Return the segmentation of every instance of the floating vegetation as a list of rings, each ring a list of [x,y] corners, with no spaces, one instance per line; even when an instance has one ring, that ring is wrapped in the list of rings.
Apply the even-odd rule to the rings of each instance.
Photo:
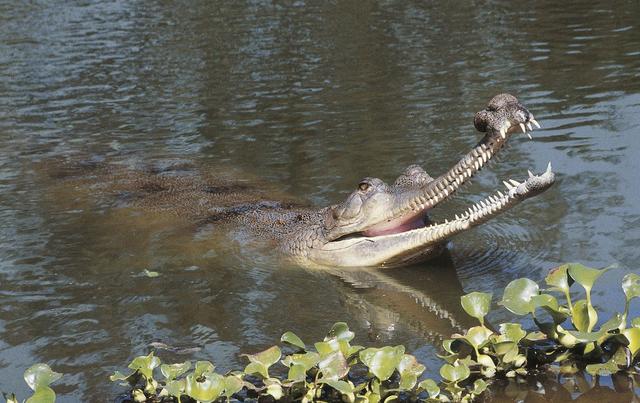
[[[497,380],[521,379],[531,375],[542,375],[553,369],[556,373],[573,374],[581,371],[596,377],[624,373],[636,373],[640,352],[640,318],[628,319],[630,301],[640,296],[640,276],[632,273],[623,277],[622,288],[625,298],[625,309],[599,325],[599,314],[591,302],[591,290],[596,282],[608,269],[592,269],[579,264],[566,264],[553,269],[545,279],[546,289],[526,278],[514,280],[506,286],[500,305],[519,316],[530,316],[537,329],[525,330],[520,323],[503,323],[494,328],[487,325],[485,319],[491,308],[492,294],[473,292],[461,297],[461,305],[468,314],[478,320],[479,325],[471,328],[464,334],[455,334],[443,342],[443,354],[439,356],[444,362],[439,372],[440,381],[422,377],[426,367],[419,363],[414,356],[406,353],[404,346],[365,347],[351,344],[355,336],[345,323],[335,323],[322,340],[314,343],[306,343],[293,332],[285,332],[281,338],[281,346],[273,346],[261,352],[242,355],[247,361],[245,368],[223,374],[216,372],[213,363],[204,361],[163,364],[154,353],[134,358],[127,373],[116,372],[109,378],[127,387],[129,391],[123,401],[144,402],[176,402],[181,403],[244,400],[275,401],[302,401],[386,402],[391,401],[471,402],[482,394]],[[28,402],[54,402],[55,395],[48,385],[60,377],[43,364],[38,364],[25,372],[25,379],[35,394]],[[583,298],[573,300],[569,288],[576,283],[582,288]],[[5,397],[9,403],[17,402],[14,396]]]
[[[50,384],[58,380],[62,377],[62,374],[52,371],[48,365],[39,363],[32,366],[25,371],[23,376],[26,383],[33,391],[33,395],[26,400],[26,403],[50,403],[55,402],[56,396],[54,390],[50,388]],[[2,393],[7,403],[20,403],[16,397],[14,393],[6,394]]]

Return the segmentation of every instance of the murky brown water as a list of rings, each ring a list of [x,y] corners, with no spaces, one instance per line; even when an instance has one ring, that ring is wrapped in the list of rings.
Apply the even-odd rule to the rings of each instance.
[[[89,2],[0,2],[0,389],[28,393],[20,375],[33,362],[46,362],[66,375],[56,388],[62,402],[87,400],[92,396],[115,396],[121,389],[106,378],[154,342],[202,348],[186,356],[163,354],[166,359],[210,359],[222,370],[241,365],[239,354],[273,344],[285,330],[292,330],[307,340],[321,337],[335,320],[347,320],[363,342],[403,343],[435,372],[439,365],[433,357],[442,338],[470,323],[458,306],[460,294],[473,290],[492,291],[498,298],[508,282],[523,275],[539,281],[557,263],[576,260],[595,267],[617,263],[621,268],[596,288],[596,301],[607,314],[623,307],[618,282],[627,271],[640,271],[640,31],[638,2],[511,2],[505,3],[343,2]],[[274,257],[243,244],[242,231],[224,237],[212,230],[194,232],[175,220],[140,214],[93,195],[91,186],[74,186],[43,174],[54,160],[104,160],[131,166],[185,160],[211,172],[229,172],[238,179],[261,178],[283,192],[320,206],[342,199],[364,175],[393,179],[410,163],[420,162],[431,174],[439,174],[478,140],[471,125],[472,115],[493,95],[504,90],[518,95],[544,125],[532,141],[515,138],[509,150],[443,210],[452,211],[487,194],[506,177],[522,177],[528,167],[540,171],[550,159],[559,175],[556,187],[486,225],[452,240],[449,259],[397,270],[337,273],[312,272],[278,262]],[[490,320],[506,320],[510,315],[498,308]],[[153,280],[140,274],[145,268],[162,273]]]

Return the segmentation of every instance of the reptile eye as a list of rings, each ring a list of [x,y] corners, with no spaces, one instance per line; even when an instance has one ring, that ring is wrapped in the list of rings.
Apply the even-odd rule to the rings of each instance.
[[[361,182],[358,186],[359,190],[365,192],[370,189],[370,184],[366,182]]]

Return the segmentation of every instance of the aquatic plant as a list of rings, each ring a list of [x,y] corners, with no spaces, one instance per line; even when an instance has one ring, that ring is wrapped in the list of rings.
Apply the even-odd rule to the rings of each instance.
[[[55,372],[46,364],[39,363],[32,366],[25,371],[23,376],[26,383],[33,391],[33,395],[26,400],[26,403],[54,403],[56,397],[55,392],[50,388],[50,384],[58,380],[62,377],[62,374]],[[8,394],[2,393],[7,403],[17,403],[19,402],[14,393]]]
[[[592,269],[579,264],[565,264],[552,270],[545,280],[548,289],[544,290],[534,281],[524,278],[509,282],[499,304],[518,316],[530,315],[538,330],[526,331],[520,323],[501,323],[495,330],[486,324],[485,317],[490,312],[492,294],[473,292],[461,297],[461,305],[466,312],[480,323],[463,334],[455,334],[443,342],[443,364],[439,372],[441,380],[422,379],[425,368],[400,345],[369,348],[351,344],[355,335],[344,322],[335,323],[323,340],[308,345],[292,332],[285,332],[280,339],[284,347],[274,346],[258,353],[243,355],[249,361],[244,370],[220,374],[215,373],[213,363],[199,361],[189,374],[190,362],[162,366],[163,380],[155,381],[152,369],[160,365],[159,359],[152,354],[135,358],[129,367],[135,371],[129,375],[113,374],[112,380],[126,380],[131,387],[132,400],[142,401],[147,397],[162,401],[192,401],[209,402],[233,397],[281,400],[371,402],[398,400],[455,401],[471,401],[484,392],[494,378],[518,378],[553,364],[566,373],[585,369],[591,375],[606,375],[630,369],[636,364],[640,349],[640,317],[631,321],[631,328],[627,323],[630,300],[640,296],[640,276],[631,273],[625,276],[622,285],[626,303],[624,312],[616,314],[598,327],[598,314],[591,300],[591,291],[597,279],[609,269]],[[575,282],[584,289],[584,298],[573,300],[569,290]],[[552,293],[560,294],[563,304]]]
[[[631,300],[640,297],[640,277],[632,272],[623,277],[622,286],[625,299],[624,309],[599,325],[600,315],[592,303],[591,292],[595,283],[608,269],[592,269],[579,264],[566,264],[553,269],[545,279],[546,289],[526,278],[514,280],[507,285],[499,304],[517,316],[530,316],[537,329],[525,330],[520,323],[503,323],[495,327],[488,325],[485,318],[491,309],[492,294],[475,292],[461,296],[461,304],[466,313],[478,320],[479,325],[469,329],[463,334],[455,334],[442,343],[443,354],[439,356],[444,362],[439,371],[440,381],[423,377],[426,368],[401,346],[366,347],[351,344],[355,336],[346,323],[336,322],[321,341],[306,343],[294,333],[288,331],[281,336],[281,344],[253,354],[243,354],[248,363],[244,368],[223,374],[216,372],[213,363],[204,361],[164,364],[153,352],[133,359],[129,365],[129,373],[115,372],[109,379],[129,387],[128,399],[135,402],[205,402],[238,400],[281,401],[302,401],[387,402],[391,400],[445,402],[453,401],[468,402],[483,394],[494,379],[511,379],[544,372],[554,368],[558,372],[574,374],[582,370],[595,377],[633,371],[640,360],[640,318],[628,319]],[[25,372],[25,379],[35,393],[27,402],[53,402],[55,395],[49,384],[61,377],[44,364],[37,364]],[[582,288],[583,298],[572,296],[570,288],[575,282]],[[18,403],[14,396],[4,396],[8,403]]]

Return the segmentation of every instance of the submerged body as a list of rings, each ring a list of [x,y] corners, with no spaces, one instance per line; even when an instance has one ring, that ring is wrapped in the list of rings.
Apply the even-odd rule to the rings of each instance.
[[[499,191],[452,219],[441,223],[431,223],[427,215],[429,210],[450,197],[494,156],[500,151],[514,132],[532,130],[532,125],[538,125],[532,114],[511,95],[501,94],[494,97],[485,109],[475,115],[474,126],[485,134],[482,140],[456,164],[442,175],[434,179],[418,166],[409,166],[391,186],[376,178],[364,178],[343,203],[319,209],[305,206],[245,185],[181,173],[180,169],[160,170],[137,176],[123,176],[111,182],[111,190],[124,197],[127,204],[147,209],[177,212],[201,222],[239,226],[263,240],[274,243],[281,253],[306,266],[352,267],[357,266],[396,266],[428,259],[440,253],[446,240],[452,236],[484,222],[524,200],[548,189],[555,182],[550,167],[541,175],[531,174],[524,182],[508,181],[504,193]]]

